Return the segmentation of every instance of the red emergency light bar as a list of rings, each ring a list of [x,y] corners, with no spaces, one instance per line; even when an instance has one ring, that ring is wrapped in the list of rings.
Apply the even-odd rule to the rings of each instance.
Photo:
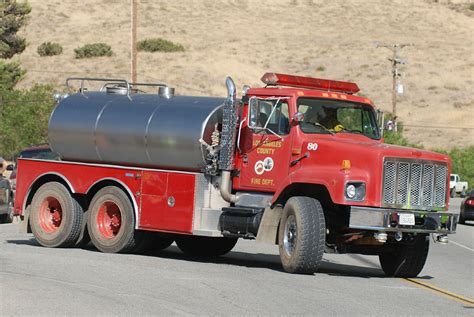
[[[261,79],[264,84],[273,86],[277,85],[294,87],[324,90],[342,92],[350,94],[356,93],[360,90],[357,84],[349,82],[338,81],[323,79],[291,75],[275,73],[265,73]]]

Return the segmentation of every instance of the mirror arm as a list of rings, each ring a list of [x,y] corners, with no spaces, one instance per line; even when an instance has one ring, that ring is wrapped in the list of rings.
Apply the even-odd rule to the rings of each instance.
[[[239,127],[238,135],[237,140],[237,148],[240,154],[241,152],[242,154],[242,151],[240,147],[240,143],[241,137],[242,127],[243,123],[247,120],[247,118],[243,118],[243,119],[240,124]]]

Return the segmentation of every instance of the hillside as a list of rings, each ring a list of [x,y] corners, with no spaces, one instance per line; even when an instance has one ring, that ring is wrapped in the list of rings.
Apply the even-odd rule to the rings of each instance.
[[[403,68],[404,75],[402,79],[406,91],[398,103],[398,116],[405,125],[405,135],[413,142],[420,143],[429,148],[474,145],[474,125],[472,116],[474,109],[474,71],[473,40],[474,20],[472,12],[464,5],[454,7],[433,1],[337,0],[224,0],[164,1],[141,0],[139,7],[139,38],[162,37],[184,45],[186,51],[182,53],[139,53],[139,81],[161,81],[175,87],[179,94],[210,95],[225,95],[224,78],[230,74],[240,88],[243,84],[260,85],[259,79],[264,72],[271,71],[358,82],[363,94],[370,97],[378,107],[386,111],[391,111],[391,77],[389,60],[390,50],[375,47],[375,43],[412,43],[416,46],[403,48],[401,56],[409,62]],[[130,59],[130,1],[124,0],[30,0],[33,9],[27,26],[23,33],[29,44],[28,49],[18,57],[28,74],[19,87],[29,87],[36,83],[49,83],[62,84],[67,76],[116,77],[129,79]],[[74,48],[93,42],[104,42],[111,45],[115,53],[114,57],[79,60],[74,59]],[[44,41],[59,42],[64,48],[63,55],[52,57],[40,57],[35,50]]]

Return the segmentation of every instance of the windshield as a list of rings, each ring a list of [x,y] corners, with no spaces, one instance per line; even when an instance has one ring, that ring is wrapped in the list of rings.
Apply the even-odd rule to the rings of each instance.
[[[304,114],[304,120],[300,123],[300,127],[303,132],[309,134],[348,133],[361,134],[373,139],[380,139],[379,131],[372,106],[344,101],[310,98],[299,98],[297,104],[299,112]]]
[[[453,175],[450,176],[450,181],[455,181],[455,176]]]

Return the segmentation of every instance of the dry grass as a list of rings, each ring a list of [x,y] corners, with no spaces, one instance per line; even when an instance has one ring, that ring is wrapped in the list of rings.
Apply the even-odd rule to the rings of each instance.
[[[140,0],[139,38],[161,37],[184,45],[185,53],[139,53],[139,81],[163,81],[177,88],[177,93],[199,95],[225,95],[224,78],[230,74],[239,86],[246,84],[260,86],[259,79],[264,72],[272,71],[356,81],[365,95],[373,99],[377,106],[388,112],[391,108],[391,76],[387,59],[390,54],[388,50],[375,47],[374,43],[414,43],[415,47],[404,48],[402,55],[409,63],[403,68],[406,93],[400,100],[398,111],[400,119],[409,125],[474,127],[473,120],[474,80],[473,39],[474,21],[472,15],[460,10],[453,10],[442,1],[404,0],[391,1],[379,0],[262,0],[214,0],[162,1]],[[52,82],[60,85],[67,76],[90,76],[129,77],[130,17],[130,1],[107,0],[28,0],[33,8],[29,25],[24,32],[30,45],[20,57],[23,67],[30,71],[21,85],[26,88],[37,82]],[[412,127],[405,133],[411,141],[421,143],[428,147],[444,147],[474,145],[474,130],[428,129]],[[75,61],[73,48],[92,42],[103,42],[112,46],[115,56]],[[64,48],[63,54],[46,59],[39,58],[35,48],[44,41],[59,42]]]

